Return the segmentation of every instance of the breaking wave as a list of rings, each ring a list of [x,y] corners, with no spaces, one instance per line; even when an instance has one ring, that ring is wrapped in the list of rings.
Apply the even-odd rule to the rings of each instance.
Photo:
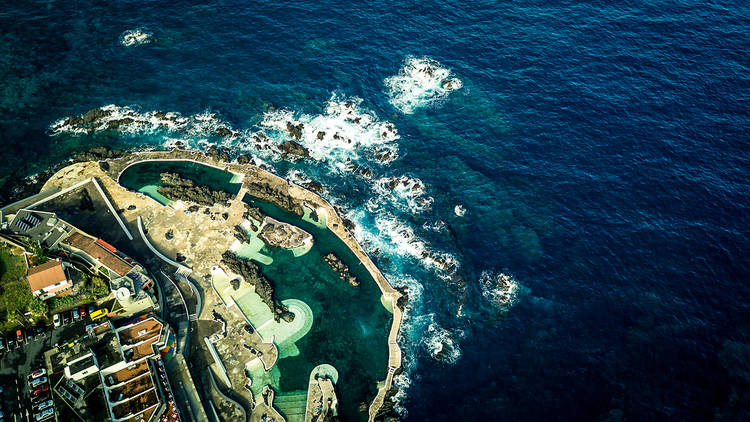
[[[407,176],[378,178],[373,184],[373,189],[379,195],[368,201],[368,208],[372,210],[379,208],[386,201],[387,201],[398,207],[414,213],[420,213],[431,208],[434,199],[425,193],[425,185],[420,179]]]
[[[260,125],[264,130],[265,134],[280,141],[294,140],[309,150],[311,157],[320,161],[326,161],[342,170],[347,170],[347,163],[361,158],[365,158],[382,163],[390,162],[398,158],[398,148],[397,141],[400,137],[393,124],[381,120],[372,112],[361,107],[362,99],[355,97],[344,97],[334,93],[326,104],[324,112],[315,116],[282,109],[266,112]],[[365,157],[360,156],[364,153]]]
[[[456,216],[461,217],[462,217],[466,214],[466,210],[464,206],[462,205],[456,205],[454,208],[454,212]]]
[[[135,29],[133,30],[127,30],[123,32],[120,36],[119,40],[122,45],[127,47],[140,45],[145,44],[152,42],[152,34],[144,31],[140,29]]]
[[[379,250],[386,250],[398,255],[415,259],[426,268],[435,270],[436,275],[443,279],[450,279],[458,271],[459,263],[456,257],[449,253],[434,250],[428,243],[416,235],[412,227],[408,224],[400,221],[394,216],[386,211],[379,212],[375,221],[375,230],[371,231],[364,230],[365,224],[360,223],[364,218],[364,212],[362,210],[346,214],[347,218],[359,222],[355,226],[354,235],[357,240],[364,244],[368,244]]]
[[[152,111],[142,112],[133,107],[110,104],[99,108],[92,109],[79,116],[73,116],[61,119],[51,125],[50,129],[52,136],[64,133],[75,135],[90,134],[103,131],[114,131],[126,134],[137,135],[162,131],[166,133],[177,133],[192,137],[225,136],[237,136],[237,132],[231,130],[229,125],[221,120],[215,113],[205,112],[196,115],[184,116],[176,112],[170,112]]]
[[[386,78],[384,82],[391,104],[404,114],[411,114],[416,110],[436,103],[442,100],[454,91],[460,89],[463,85],[460,79],[452,76],[451,70],[445,68],[437,61],[428,57],[410,57],[406,58],[397,75]]]
[[[437,361],[450,365],[454,364],[461,358],[462,352],[458,340],[464,333],[460,330],[453,331],[443,328],[434,321],[428,325],[423,342],[430,356]]]
[[[496,310],[502,313],[506,312],[517,302],[520,289],[518,282],[513,277],[500,272],[488,271],[483,271],[480,277],[479,282],[483,298]]]

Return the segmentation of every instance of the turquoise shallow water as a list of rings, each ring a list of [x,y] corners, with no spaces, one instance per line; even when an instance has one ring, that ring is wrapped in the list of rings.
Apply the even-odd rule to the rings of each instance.
[[[178,138],[199,149],[213,143],[253,155],[281,175],[318,181],[330,188],[323,196],[341,206],[358,227],[355,234],[392,283],[411,286],[412,308],[401,342],[407,352],[403,410],[411,420],[620,420],[750,420],[746,362],[750,347],[748,238],[750,227],[749,59],[748,2],[694,1],[587,2],[553,1],[380,2],[302,1],[293,3],[224,1],[159,3],[136,0],[117,2],[31,0],[7,3],[0,14],[0,196],[3,203],[21,194],[25,178],[94,145],[163,147]],[[131,107],[141,113],[174,111],[194,120],[196,127],[174,131],[161,128],[54,135],[49,127],[59,120],[107,104]],[[410,57],[434,59],[463,83],[461,88],[407,111],[385,82],[401,73]],[[300,139],[317,157],[289,163],[253,141],[251,133],[263,130],[274,144],[292,138],[282,130],[288,118],[328,133],[323,143],[311,132]],[[513,275],[520,286],[517,303],[499,319],[492,283],[500,273]],[[242,135],[226,139],[199,128],[197,116],[208,112]],[[406,176],[425,185],[421,197],[409,189],[393,194],[380,179]],[[383,142],[364,114],[392,124],[400,137]],[[153,35],[148,43],[126,47],[120,41],[124,31],[138,28]],[[435,269],[431,255],[454,259],[458,269],[451,276]],[[456,348],[450,359],[436,360],[435,344],[451,340]],[[386,163],[378,162],[378,148],[397,148],[398,158]],[[350,122],[338,110],[348,99],[358,104]],[[332,148],[336,131],[357,142]],[[373,176],[351,170],[350,164],[367,167]],[[401,87],[424,89],[415,78]],[[467,210],[463,218],[455,214],[457,204]]]

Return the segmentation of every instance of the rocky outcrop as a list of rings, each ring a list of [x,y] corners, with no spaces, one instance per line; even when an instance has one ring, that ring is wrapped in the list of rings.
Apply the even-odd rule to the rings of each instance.
[[[233,198],[228,192],[220,190],[216,190],[204,185],[199,185],[191,179],[185,178],[177,173],[161,173],[161,186],[156,190],[161,194],[173,200],[181,200],[195,203],[207,206],[212,206],[217,203],[225,205]]]
[[[304,214],[302,206],[297,200],[287,193],[282,191],[279,189],[272,186],[268,182],[248,181],[246,185],[249,194],[263,200],[276,204],[289,211],[299,216]]]
[[[75,162],[98,161],[108,159],[118,158],[124,155],[126,153],[124,151],[115,149],[109,149],[103,146],[95,147],[87,151],[79,152],[74,155],[73,159]]]
[[[232,161],[230,159],[229,153],[223,148],[216,147],[215,145],[211,145],[206,153],[206,156],[212,159],[219,161],[228,162]]]
[[[326,262],[334,271],[338,273],[341,280],[347,281],[350,285],[355,286],[359,286],[359,282],[356,277],[352,276],[349,271],[349,267],[345,264],[333,253],[330,253],[326,255],[325,254],[324,258]]]
[[[272,247],[287,249],[293,249],[312,242],[312,236],[308,233],[300,228],[290,224],[278,221],[267,216],[263,221],[263,225],[259,236],[266,244]]]
[[[264,220],[265,216],[259,208],[251,206],[243,202],[245,209],[243,215],[243,219],[249,219],[251,218],[256,221],[261,222]]]
[[[235,225],[234,228],[234,235],[236,239],[242,243],[249,243],[250,239],[244,229],[239,225]]]
[[[287,122],[286,128],[289,133],[294,139],[299,140],[301,139],[302,135],[303,124],[301,124],[295,125],[290,122]]]
[[[276,300],[274,289],[272,282],[263,274],[258,265],[250,261],[238,257],[229,251],[224,251],[221,262],[229,268],[233,272],[243,277],[244,281],[254,286],[256,292],[273,313],[274,318],[277,322],[281,320],[289,321],[293,320],[294,316],[285,306]]]
[[[309,157],[309,151],[305,147],[298,143],[294,141],[287,141],[279,144],[279,149],[282,153],[282,157],[286,159],[290,158],[290,156],[305,158]]]

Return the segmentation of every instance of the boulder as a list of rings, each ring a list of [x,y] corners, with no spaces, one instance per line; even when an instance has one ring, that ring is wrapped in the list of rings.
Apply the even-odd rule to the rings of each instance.
[[[289,133],[294,139],[299,140],[301,139],[302,135],[303,124],[301,124],[295,125],[288,121],[286,127]]]
[[[279,149],[282,153],[282,155],[291,155],[305,158],[309,156],[309,151],[305,147],[298,143],[294,141],[287,141],[279,144]]]

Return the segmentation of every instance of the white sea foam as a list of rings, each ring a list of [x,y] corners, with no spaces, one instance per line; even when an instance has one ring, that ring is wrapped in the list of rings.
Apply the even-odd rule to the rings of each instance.
[[[420,213],[431,208],[434,199],[425,193],[425,186],[420,179],[407,176],[392,177],[385,177],[377,179],[373,184],[373,189],[379,195],[368,202],[368,206],[372,210],[379,208],[382,203],[387,201],[395,205],[400,208],[405,209],[413,213]]]
[[[375,230],[370,231],[366,230],[367,225],[360,222],[364,219],[364,210],[347,213],[347,218],[356,221],[354,235],[357,240],[366,245],[370,245],[374,249],[389,251],[400,256],[412,258],[421,263],[424,267],[435,270],[435,274],[442,279],[449,279],[455,274],[459,267],[459,263],[455,256],[449,253],[434,250],[428,243],[416,235],[412,227],[406,223],[399,221],[395,216],[384,210],[379,211],[375,223]]]
[[[153,38],[151,33],[146,32],[141,29],[125,30],[120,36],[120,43],[124,46],[128,47],[146,44],[152,42]]]
[[[500,272],[490,271],[483,271],[480,277],[479,282],[482,294],[484,298],[491,306],[499,311],[504,312],[508,310],[517,302],[520,289],[517,281],[513,277]]]
[[[398,74],[385,79],[384,83],[392,105],[405,114],[411,114],[417,109],[432,105],[441,101],[452,92],[459,89],[463,86],[461,80],[453,76],[451,70],[445,68],[437,61],[428,57],[410,57],[406,58]]]
[[[462,217],[466,214],[466,210],[464,206],[462,205],[456,205],[454,208],[454,212],[456,216],[461,217]]]
[[[134,135],[153,133],[160,131],[171,134],[180,134],[195,138],[213,136],[219,136],[217,130],[224,129],[228,132],[225,137],[231,139],[239,135],[237,131],[232,130],[230,125],[219,118],[215,113],[205,112],[188,116],[184,116],[176,112],[140,111],[133,107],[110,104],[96,109],[92,109],[80,116],[72,116],[58,120],[50,126],[50,130],[53,135],[64,133],[71,134],[83,134],[104,131],[115,131],[127,134]]]
[[[277,110],[266,112],[260,125],[268,136],[276,138],[278,141],[295,140],[307,148],[314,159],[328,162],[337,169],[346,170],[348,161],[355,161],[365,154],[365,158],[382,162],[389,162],[398,158],[398,148],[396,142],[399,138],[398,132],[391,123],[379,120],[375,114],[361,106],[362,99],[354,97],[344,97],[334,93],[326,104],[323,113],[314,116],[305,114],[295,113],[289,110]],[[294,138],[289,131],[290,124],[300,129],[300,139]]]
[[[423,342],[427,349],[431,357],[443,363],[450,364],[456,363],[462,355],[458,340],[462,335],[461,330],[451,331],[441,327],[438,323],[434,322],[428,325]]]

